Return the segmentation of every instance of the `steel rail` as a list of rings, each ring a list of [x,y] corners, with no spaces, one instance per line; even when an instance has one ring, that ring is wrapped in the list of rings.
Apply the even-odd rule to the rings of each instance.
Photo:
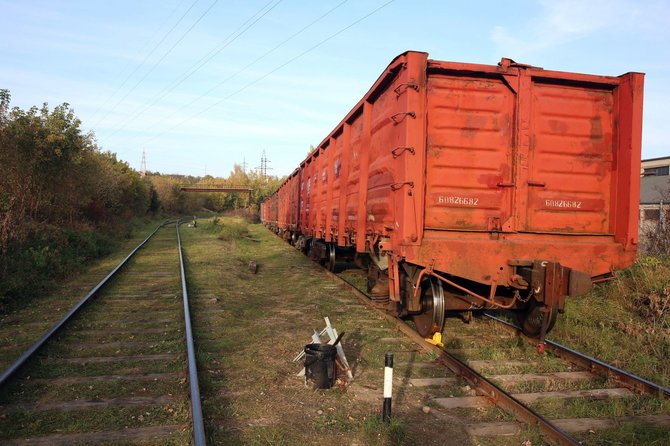
[[[561,445],[577,446],[581,443],[564,431],[480,374],[463,362],[440,347],[430,344],[411,327],[401,320],[374,306],[370,298],[344,279],[329,271],[322,269],[325,274],[347,287],[362,303],[375,310],[392,323],[415,343],[425,350],[434,352],[440,361],[454,373],[467,381],[471,387],[477,389],[482,396],[488,398],[493,404],[514,415],[518,421],[537,426],[542,434],[553,443]]]
[[[631,390],[656,396],[660,398],[670,398],[670,389],[657,384],[597,359],[584,354],[549,339],[545,339],[546,346],[554,353],[558,356],[566,360],[595,374],[612,377],[626,387]],[[483,314],[492,320],[502,324],[508,329],[518,334],[521,334],[521,328],[514,324],[496,317],[487,313]],[[527,338],[529,342],[533,343],[533,339]]]
[[[22,367],[26,361],[32,357],[53,335],[61,329],[72,316],[76,313],[126,264],[129,259],[153,237],[158,230],[171,222],[164,222],[157,226],[151,234],[128,254],[112,271],[88,292],[66,315],[49,329],[16,360],[0,375],[0,388],[4,385],[8,379]]]
[[[176,222],[176,228],[180,265],[180,270],[182,289],[186,339],[189,377],[193,427],[194,441],[196,446],[205,446],[206,442],[198,377],[191,321],[185,272],[179,229],[180,221]]]

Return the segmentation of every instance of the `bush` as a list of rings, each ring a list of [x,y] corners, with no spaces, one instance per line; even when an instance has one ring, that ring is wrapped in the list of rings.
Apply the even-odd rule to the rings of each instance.
[[[622,303],[627,309],[636,313],[649,323],[647,328],[652,331],[670,329],[670,257],[659,257],[645,256],[639,258],[637,263],[618,277],[615,282],[610,288],[610,297]]]
[[[89,231],[76,231],[52,227],[46,228],[24,243],[14,243],[8,248],[6,266],[0,273],[0,313],[26,304],[32,299],[44,294],[53,287],[56,279],[63,278],[79,268],[85,263],[110,253],[115,245],[111,237],[99,232]]]
[[[93,133],[82,133],[80,121],[66,103],[49,110],[47,104],[25,110],[16,107],[9,110],[10,95],[7,90],[0,90],[0,188],[0,310],[10,305],[9,301],[25,301],[44,293],[53,283],[54,279],[62,278],[88,261],[111,252],[113,236],[128,226],[126,222],[133,217],[146,215],[148,209],[158,207],[158,198],[148,182],[144,180],[126,163],[117,159],[115,154],[99,150]]]

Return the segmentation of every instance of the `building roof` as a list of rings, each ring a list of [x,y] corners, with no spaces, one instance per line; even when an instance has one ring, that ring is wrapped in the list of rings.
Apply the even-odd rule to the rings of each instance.
[[[653,161],[668,160],[670,161],[670,156],[666,156],[662,157],[652,158],[646,159],[642,159],[641,162],[644,163]]]
[[[665,175],[661,176],[649,175],[651,176],[644,176],[640,178],[640,204],[656,204],[661,202],[661,201],[670,203],[670,176]]]

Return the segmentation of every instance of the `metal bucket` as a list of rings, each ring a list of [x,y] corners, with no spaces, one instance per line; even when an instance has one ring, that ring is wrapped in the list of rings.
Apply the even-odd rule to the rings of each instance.
[[[337,369],[335,361],[337,355],[337,351],[334,345],[313,343],[306,345],[304,349],[305,354],[304,359],[305,375],[306,379],[314,383],[315,388],[326,389],[331,388],[336,381]]]

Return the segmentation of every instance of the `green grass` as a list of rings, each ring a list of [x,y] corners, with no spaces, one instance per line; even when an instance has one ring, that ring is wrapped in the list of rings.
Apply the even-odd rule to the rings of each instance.
[[[105,429],[118,429],[153,426],[168,424],[187,424],[190,409],[187,401],[175,401],[175,403],[159,406],[151,406],[127,408],[101,408],[94,410],[58,411],[28,411],[6,414],[0,418],[0,438],[13,438],[46,435],[57,433],[69,433],[101,430],[101,424],[103,419]]]
[[[383,422],[381,416],[375,415],[366,418],[363,424],[363,430],[368,444],[381,446],[392,445],[401,445],[406,443],[407,437],[407,428],[404,421],[400,419],[392,417],[387,423]]]
[[[99,381],[92,381],[84,383],[68,384],[54,386],[45,390],[43,382],[33,383],[27,380],[11,385],[7,390],[3,389],[3,398],[20,397],[21,402],[33,402],[66,401],[78,399],[92,400],[112,398],[120,394],[141,396],[164,395],[171,393],[181,393],[186,394],[185,379],[177,378],[168,380],[146,381],[125,381],[121,380]]]
[[[661,427],[636,422],[632,422],[612,427],[606,430],[588,432],[576,434],[575,438],[580,441],[583,446],[599,446],[603,445],[612,446],[666,446],[670,445],[670,438],[667,433],[667,430]]]
[[[569,391],[598,389],[616,387],[616,384],[608,382],[606,378],[597,377],[591,380],[552,380],[547,382],[541,381],[530,381],[508,384],[503,386],[508,392],[517,393],[535,393],[540,392]]]
[[[249,237],[248,222],[247,224],[241,217],[220,219],[219,216],[201,223],[208,231],[217,235],[218,239],[227,242],[236,241],[243,238]]]
[[[53,280],[49,286],[40,296],[33,299],[26,299],[13,303],[9,311],[3,315],[0,311],[0,345],[8,346],[31,343],[38,339],[44,332],[48,328],[65,315],[70,308],[76,303],[115,266],[141,241],[155,228],[160,220],[136,220],[131,224],[132,230],[122,235],[110,254],[102,258],[87,262],[85,270],[80,269]],[[1,356],[0,363],[0,368],[6,368],[17,355]]]
[[[670,305],[670,259],[644,257],[633,267],[620,273],[615,281],[596,288],[589,294],[583,297],[568,299],[565,314],[560,317],[550,335],[552,339],[664,386],[670,386]]]
[[[44,302],[44,297],[52,295],[54,290],[70,282],[72,276],[80,274],[93,263],[104,262],[107,258],[116,257],[126,251],[128,241],[135,241],[159,223],[159,219],[143,219],[138,218],[119,224],[112,230],[104,231],[100,229],[95,231],[64,229],[56,227],[45,227],[41,233],[20,246],[10,246],[5,258],[10,260],[3,264],[7,267],[0,271],[0,315],[22,310],[31,305]]]
[[[548,418],[585,418],[618,417],[641,415],[650,415],[666,413],[670,410],[670,402],[644,395],[633,395],[629,397],[590,401],[586,399],[556,399],[546,398],[530,405]],[[664,434],[668,435],[667,429]]]

